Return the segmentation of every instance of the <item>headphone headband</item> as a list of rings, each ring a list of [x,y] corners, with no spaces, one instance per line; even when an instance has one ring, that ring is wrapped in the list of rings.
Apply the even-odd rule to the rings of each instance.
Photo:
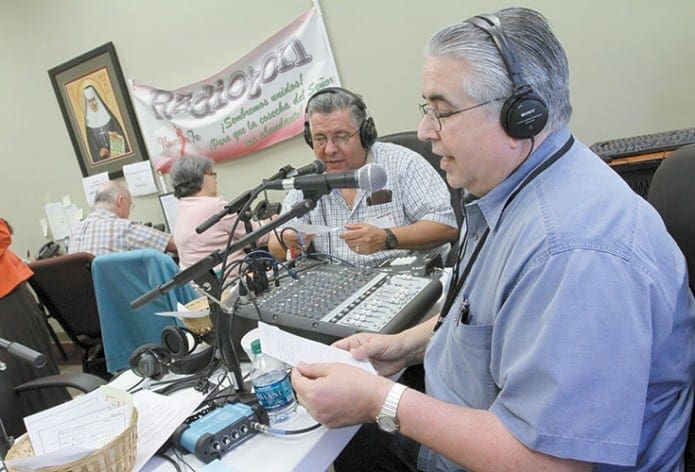
[[[207,347],[199,352],[194,352],[195,347],[199,344],[200,340],[196,335],[183,327],[167,326],[162,331],[162,344],[149,343],[136,348],[130,355],[129,364],[134,373],[139,376],[158,380],[170,371],[176,374],[187,375],[201,372],[212,363],[215,351],[214,346]],[[188,340],[188,336],[193,337],[195,345],[191,346]]]
[[[341,92],[347,95],[353,99],[355,105],[366,115],[359,125],[359,134],[362,147],[366,149],[370,148],[374,143],[378,135],[373,119],[370,114],[363,99],[354,93],[341,87],[327,87],[319,90],[309,97],[305,108],[304,137],[306,143],[313,149],[313,139],[311,135],[308,112],[310,104],[317,96],[327,94],[337,94]]]
[[[495,43],[512,81],[514,90],[520,89],[522,86],[526,85],[523,81],[521,71],[512,48],[507,37],[502,28],[499,18],[493,15],[485,14],[480,14],[466,21],[473,24],[487,33]]]
[[[544,99],[534,92],[531,86],[524,81],[519,64],[516,59],[512,45],[504,31],[500,20],[497,16],[488,14],[481,14],[464,21],[477,27],[489,35],[499,52],[512,83],[512,95],[504,103],[501,110],[500,119],[502,127],[509,136],[518,139],[527,139],[532,138],[542,131],[548,121],[548,111]]]

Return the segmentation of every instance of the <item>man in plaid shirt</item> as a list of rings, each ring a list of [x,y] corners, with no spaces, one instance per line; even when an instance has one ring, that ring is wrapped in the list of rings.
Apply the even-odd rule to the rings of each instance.
[[[276,257],[284,259],[288,249],[304,248],[313,241],[315,252],[328,254],[358,266],[377,266],[391,258],[407,255],[413,250],[432,256],[439,254],[445,260],[452,241],[456,239],[458,233],[455,215],[450,203],[450,195],[445,183],[438,173],[423,157],[407,148],[391,143],[375,142],[378,133],[361,97],[337,86],[320,90],[309,99],[306,109],[305,138],[317,158],[324,162],[329,173],[356,170],[369,163],[381,166],[386,172],[388,178],[385,188],[372,194],[356,188],[333,189],[329,194],[320,198],[315,209],[303,216],[286,224],[270,238],[269,247]],[[283,203],[283,213],[304,199],[302,190],[290,190]]]
[[[109,181],[100,186],[95,196],[95,210],[76,226],[68,245],[68,253],[87,252],[96,256],[108,253],[147,248],[152,248],[168,252],[176,253],[176,247],[170,235],[159,230],[128,220],[133,203],[132,197],[127,188],[115,181]]]

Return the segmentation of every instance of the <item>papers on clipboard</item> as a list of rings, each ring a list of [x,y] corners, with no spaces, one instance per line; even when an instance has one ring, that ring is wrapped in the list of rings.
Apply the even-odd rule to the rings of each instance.
[[[30,470],[37,467],[56,466],[77,460],[99,449],[124,431],[130,424],[133,411],[133,403],[130,394],[110,386],[103,386],[98,389],[57,406],[29,416],[24,419],[34,452],[36,456],[14,459],[6,463],[18,470]]]

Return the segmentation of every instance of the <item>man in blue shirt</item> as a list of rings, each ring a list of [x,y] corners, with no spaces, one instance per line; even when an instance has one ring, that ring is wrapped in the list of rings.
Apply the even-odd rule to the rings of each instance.
[[[451,186],[467,191],[458,258],[441,315],[397,335],[358,334],[335,343],[357,358],[368,358],[382,375],[392,375],[404,367],[424,361],[426,394],[340,364],[300,364],[292,373],[298,399],[316,419],[331,427],[375,422],[387,433],[375,434],[373,425],[364,426],[358,435],[372,434],[372,442],[388,438],[391,450],[340,458],[334,468],[408,470],[680,470],[692,405],[695,361],[695,302],[689,288],[685,260],[654,209],[584,145],[572,137],[567,127],[571,114],[566,55],[544,18],[533,10],[514,8],[472,18],[439,31],[428,43],[423,73],[424,116],[419,126],[419,138],[431,141]]]

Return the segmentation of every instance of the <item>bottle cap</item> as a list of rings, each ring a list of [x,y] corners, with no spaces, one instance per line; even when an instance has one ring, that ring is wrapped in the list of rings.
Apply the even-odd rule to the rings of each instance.
[[[256,340],[252,341],[251,346],[252,353],[255,355],[260,353],[261,351],[261,346],[260,339],[254,339]]]

